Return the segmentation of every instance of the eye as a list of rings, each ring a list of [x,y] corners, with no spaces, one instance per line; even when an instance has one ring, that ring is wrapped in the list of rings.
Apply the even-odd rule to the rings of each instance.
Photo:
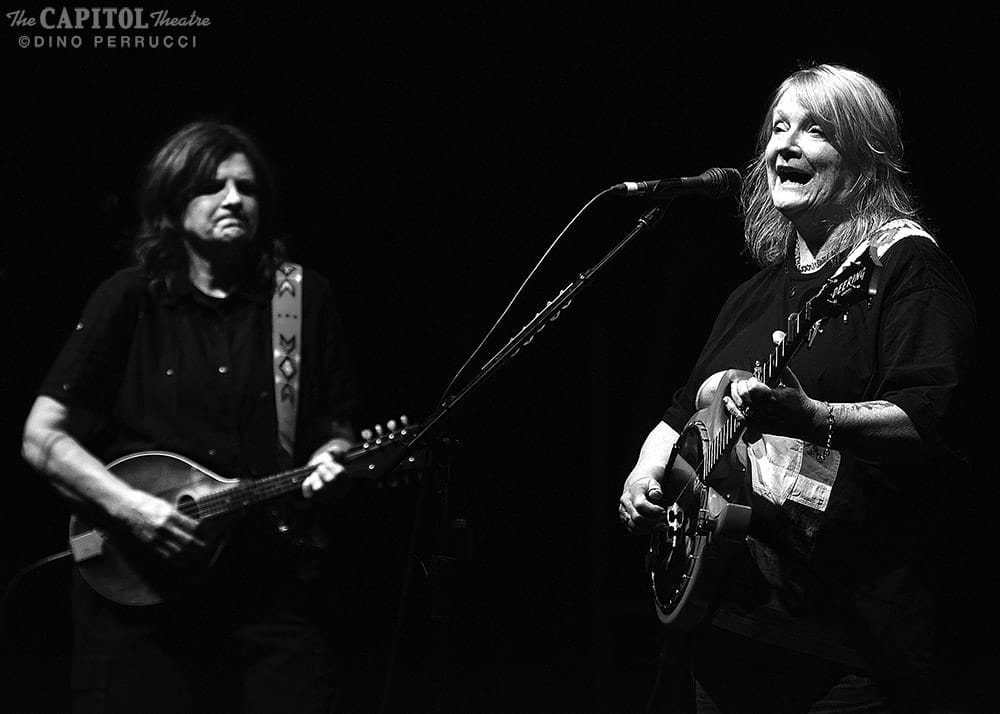
[[[236,182],[237,190],[242,194],[248,196],[256,196],[258,192],[258,186],[253,180],[240,180]]]
[[[826,138],[826,134],[824,130],[818,124],[814,124],[809,127],[809,133],[820,138]]]
[[[204,183],[198,185],[195,190],[196,195],[211,195],[220,192],[225,186],[225,182],[217,179],[206,180]]]
[[[780,133],[781,132],[787,130],[788,126],[784,120],[778,120],[773,123],[771,128],[772,134]]]

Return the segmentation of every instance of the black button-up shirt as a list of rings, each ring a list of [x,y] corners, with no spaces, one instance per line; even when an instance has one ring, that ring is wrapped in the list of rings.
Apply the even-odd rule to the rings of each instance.
[[[224,476],[261,476],[284,468],[278,444],[274,396],[270,291],[255,294],[237,291],[225,299],[210,298],[183,280],[171,294],[153,294],[141,270],[132,268],[118,272],[98,288],[43,384],[41,394],[99,418],[99,437],[79,435],[105,461],[136,451],[154,449],[179,453]],[[336,436],[350,437],[350,414],[357,398],[329,285],[320,275],[306,270],[303,281],[301,372],[295,462],[302,463],[325,441]]]

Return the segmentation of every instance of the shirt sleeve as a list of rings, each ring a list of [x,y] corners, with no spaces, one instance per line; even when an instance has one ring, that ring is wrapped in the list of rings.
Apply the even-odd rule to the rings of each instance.
[[[897,261],[888,289],[878,340],[880,364],[874,398],[889,401],[904,411],[922,437],[943,451],[960,453],[964,450],[960,416],[967,403],[975,363],[976,331],[974,307],[964,282],[951,261],[931,242],[920,237],[902,241],[887,254],[886,261]]]
[[[83,409],[95,416],[106,417],[113,408],[124,373],[139,313],[138,297],[144,286],[128,271],[122,271],[101,284],[89,300],[80,318],[43,382],[39,394],[47,396],[73,409]]]

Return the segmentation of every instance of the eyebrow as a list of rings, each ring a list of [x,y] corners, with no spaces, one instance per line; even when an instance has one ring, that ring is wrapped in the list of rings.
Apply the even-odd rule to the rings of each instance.
[[[823,123],[818,115],[813,111],[803,107],[803,123],[807,123],[819,125]],[[790,122],[790,120],[787,114],[778,108],[776,107],[772,112],[771,120],[772,122],[778,119],[782,119]]]

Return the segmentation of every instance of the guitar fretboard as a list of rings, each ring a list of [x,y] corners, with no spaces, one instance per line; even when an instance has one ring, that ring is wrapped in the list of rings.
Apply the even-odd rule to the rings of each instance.
[[[769,387],[773,387],[778,382],[777,378],[804,341],[804,335],[800,326],[800,313],[793,313],[788,316],[785,334],[782,340],[777,343],[767,359],[755,368],[755,376]],[[724,424],[717,434],[711,439],[707,452],[704,457],[704,468],[703,473],[708,474],[743,434],[744,430],[744,421],[729,413]]]
[[[245,479],[193,501],[180,504],[179,509],[184,513],[201,519],[233,513],[290,493],[300,488],[302,483],[317,467],[312,465],[297,468],[256,479]],[[349,450],[341,459],[345,465],[369,452],[365,447],[356,447]],[[352,473],[348,470],[344,472],[349,478]]]
[[[201,519],[223,515],[245,509],[257,504],[289,493],[300,487],[303,480],[315,470],[316,466],[308,466],[272,475],[259,479],[247,479],[205,496],[197,500],[180,504],[179,509],[182,513]]]

